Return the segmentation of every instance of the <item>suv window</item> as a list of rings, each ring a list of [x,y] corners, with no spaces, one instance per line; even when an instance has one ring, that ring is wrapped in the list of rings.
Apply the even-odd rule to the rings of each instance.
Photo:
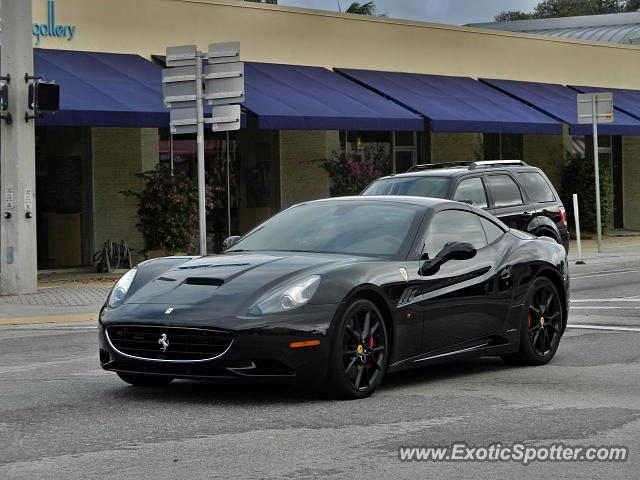
[[[474,177],[472,178],[466,179],[460,182],[453,197],[453,200],[469,203],[480,208],[487,208],[488,204],[485,190],[484,189],[483,183],[480,177]]]
[[[420,196],[438,198],[444,198],[449,188],[450,180],[448,177],[431,176],[409,176],[407,177],[395,177],[379,179],[373,183],[363,191],[361,195],[369,196],[372,195],[390,195],[413,196]]]
[[[505,232],[504,230],[491,221],[484,218],[480,217],[480,219],[486,235],[488,243],[491,244],[500,238]]]
[[[515,174],[532,201],[542,203],[555,201],[555,196],[549,185],[543,176],[537,172],[520,172]]]
[[[488,186],[494,201],[495,208],[505,207],[519,205],[523,204],[522,195],[519,188],[513,179],[509,175],[503,174],[501,175],[490,175],[486,177]]]
[[[458,210],[445,210],[435,214],[431,221],[426,237],[425,249],[423,253],[427,253],[430,259],[434,258],[443,248],[447,243],[454,242],[463,242],[470,243],[477,249],[487,246],[487,239],[483,228],[480,222],[480,217],[474,213]]]

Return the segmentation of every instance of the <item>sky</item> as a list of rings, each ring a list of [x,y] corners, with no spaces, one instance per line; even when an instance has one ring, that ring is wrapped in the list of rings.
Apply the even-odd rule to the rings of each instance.
[[[494,16],[502,10],[520,10],[528,12],[533,10],[540,0],[374,0],[380,12],[387,13],[389,17],[403,19],[460,25],[468,23],[493,21]],[[279,5],[310,8],[337,11],[338,5],[338,0],[278,0]],[[353,0],[339,0],[343,9],[347,8]],[[363,3],[369,0],[358,0]]]

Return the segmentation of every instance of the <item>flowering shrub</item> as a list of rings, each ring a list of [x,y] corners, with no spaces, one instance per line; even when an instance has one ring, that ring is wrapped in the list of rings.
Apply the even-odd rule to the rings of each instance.
[[[382,176],[389,174],[391,170],[391,158],[382,144],[377,144],[370,147],[366,147],[362,156],[356,156],[351,154],[347,155],[343,152],[334,152],[330,158],[322,162],[323,167],[329,172],[331,179],[331,183],[330,192],[331,196],[342,196],[357,195],[374,180]]]
[[[144,182],[144,189],[140,192],[129,191],[121,192],[125,195],[137,197],[139,201],[138,208],[139,223],[136,225],[143,235],[145,239],[146,248],[150,250],[160,249],[170,251],[194,251],[198,236],[198,191],[197,184],[183,173],[176,171],[172,177],[169,167],[164,165],[159,165],[154,169],[138,175]],[[215,206],[214,201],[214,187],[206,186],[206,203],[207,213],[211,213]]]

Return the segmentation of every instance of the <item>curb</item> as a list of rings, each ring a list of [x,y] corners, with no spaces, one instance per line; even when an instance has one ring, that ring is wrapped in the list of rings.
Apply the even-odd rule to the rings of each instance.
[[[89,314],[75,314],[71,315],[49,316],[30,317],[12,318],[0,318],[0,326],[17,325],[43,324],[50,323],[67,323],[87,321],[97,321],[99,313],[91,313]]]

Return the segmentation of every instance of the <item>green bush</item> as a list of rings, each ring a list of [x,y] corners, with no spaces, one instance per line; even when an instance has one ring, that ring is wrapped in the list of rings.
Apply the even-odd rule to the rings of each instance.
[[[331,180],[330,193],[332,197],[357,195],[374,180],[391,172],[391,157],[382,144],[377,144],[370,147],[365,147],[363,156],[347,155],[343,152],[333,152],[331,158],[322,161],[322,165],[329,173]]]
[[[581,231],[592,233],[596,231],[596,213],[595,182],[593,160],[572,156],[568,156],[562,172],[562,200],[567,211],[570,227],[574,224],[573,203],[572,194],[577,193]],[[602,229],[606,230],[611,223],[613,216],[613,187],[610,172],[601,162],[600,167],[601,224]]]
[[[193,252],[198,236],[198,190],[196,182],[178,170],[172,175],[168,166],[159,164],[155,169],[143,172],[137,175],[144,180],[144,188],[142,192],[124,191],[124,195],[138,198],[138,216],[139,222],[136,226],[142,233],[145,239],[146,248],[150,250],[184,251]],[[207,214],[214,209],[214,192],[212,187],[206,186],[206,200]]]

